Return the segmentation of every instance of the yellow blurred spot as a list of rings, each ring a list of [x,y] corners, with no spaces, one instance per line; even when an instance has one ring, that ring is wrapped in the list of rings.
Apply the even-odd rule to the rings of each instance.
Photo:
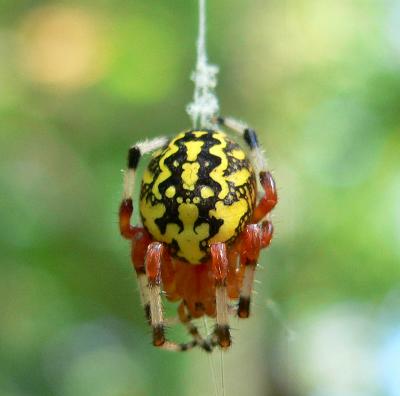
[[[26,77],[35,82],[63,89],[75,89],[97,81],[103,74],[105,62],[103,45],[104,39],[101,33],[100,24],[97,19],[82,8],[62,6],[38,7],[26,16],[20,28],[21,40],[19,63]]]

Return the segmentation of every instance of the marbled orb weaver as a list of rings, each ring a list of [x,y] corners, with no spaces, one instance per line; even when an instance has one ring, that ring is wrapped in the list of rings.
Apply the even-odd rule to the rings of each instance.
[[[248,318],[250,311],[250,299],[255,271],[260,251],[268,246],[272,238],[273,228],[271,222],[264,219],[277,203],[277,194],[273,177],[267,169],[263,153],[254,130],[233,119],[220,117],[214,121],[239,133],[247,146],[247,153],[220,129],[201,129],[182,132],[171,140],[160,138],[139,143],[129,149],[127,169],[124,176],[124,191],[119,213],[119,223],[121,235],[132,242],[131,257],[137,276],[142,302],[148,322],[152,328],[154,346],[171,351],[185,351],[197,346],[211,352],[216,345],[225,350],[232,345],[228,317],[233,312],[240,318]],[[166,339],[161,293],[170,301],[179,302],[178,318],[186,327],[193,339],[188,343],[176,343]],[[133,211],[132,196],[137,165],[141,156],[151,152],[152,157],[142,177],[140,200],[140,213],[143,226],[131,226],[130,222]],[[191,320],[205,315],[214,318],[216,323],[213,332],[204,338]],[[257,174],[262,188],[261,197],[257,203]]]

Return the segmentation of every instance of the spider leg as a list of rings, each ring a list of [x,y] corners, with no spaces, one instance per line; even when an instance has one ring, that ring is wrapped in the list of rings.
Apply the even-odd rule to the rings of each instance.
[[[136,170],[141,156],[164,146],[167,142],[167,138],[162,137],[151,140],[146,140],[137,144],[129,149],[128,153],[127,168],[124,174],[123,195],[119,211],[119,224],[120,232],[123,237],[132,241],[131,257],[137,276],[141,299],[147,320],[153,328],[153,344],[169,350],[186,350],[191,348],[196,345],[194,342],[183,344],[177,344],[169,342],[165,340],[163,318],[160,291],[160,276],[162,245],[151,241],[151,237],[143,227],[131,226],[131,219],[133,212],[133,207],[132,198],[135,181]]]
[[[211,251],[211,266],[215,281],[216,303],[216,326],[213,333],[215,340],[221,348],[226,349],[231,345],[231,339],[229,323],[228,319],[229,315],[229,310],[227,286],[228,262],[227,252],[225,243],[215,243],[210,245]]]
[[[242,285],[239,298],[238,311],[238,316],[241,318],[248,318],[250,314],[250,308],[251,296],[254,280],[254,275],[256,268],[260,250],[267,247],[272,239],[273,229],[272,224],[268,221],[266,221],[261,224],[253,224],[247,225],[241,236],[240,250],[241,262],[245,267]]]
[[[163,137],[159,137],[152,140],[146,140],[131,147],[128,152],[127,164],[127,168],[124,173],[123,192],[122,200],[119,211],[119,226],[121,235],[127,239],[132,239],[138,231],[142,231],[142,228],[138,227],[134,227],[130,225],[131,218],[133,211],[132,197],[134,188],[136,169],[139,163],[141,156],[162,147],[167,143],[167,139]]]
[[[207,352],[212,352],[212,351],[216,344],[212,342],[212,338],[204,339],[200,333],[196,325],[192,321],[192,317],[186,307],[184,302],[182,301],[178,308],[178,312],[180,321],[184,324],[188,332],[193,338],[193,340],[199,347]]]
[[[165,342],[163,312],[161,297],[161,272],[162,258],[164,247],[162,243],[158,242],[152,242],[148,247],[145,262],[146,272],[148,283],[147,288],[149,297],[150,309],[150,319],[153,332],[153,346],[162,346]]]
[[[261,171],[259,175],[260,183],[264,190],[264,194],[254,210],[253,215],[253,222],[256,223],[260,222],[275,206],[277,202],[277,193],[274,179],[269,171]]]
[[[261,186],[264,191],[264,194],[256,207],[253,214],[253,222],[256,223],[260,221],[273,209],[277,202],[277,193],[274,180],[271,174],[267,169],[266,163],[263,150],[258,140],[256,131],[245,124],[232,118],[228,117],[229,118],[218,117],[217,120],[218,124],[224,125],[240,134],[244,139],[250,150],[251,157],[260,181]]]
[[[267,247],[272,239],[273,229],[272,225],[269,221],[265,221],[261,224],[256,224],[264,219],[267,214],[273,209],[277,202],[277,192],[274,179],[267,168],[263,150],[258,140],[256,131],[243,122],[230,118],[218,117],[216,120],[219,124],[224,125],[241,135],[249,148],[252,161],[259,178],[263,193],[253,212],[252,221],[253,224],[249,224],[242,233],[240,239],[240,247],[241,265],[245,266],[242,284],[240,292],[238,308],[238,315],[241,319],[249,317],[251,296],[254,280],[254,275],[257,264],[260,249]]]
[[[149,153],[162,147],[167,143],[167,138],[163,137],[159,137],[151,140],[147,140],[138,143],[130,148],[128,152],[127,170],[126,170],[124,175],[124,179],[123,200],[132,199],[132,195],[134,186],[136,169],[138,165],[140,159],[142,155]]]
[[[146,315],[147,320],[150,320],[150,316],[149,299],[147,291],[147,278],[145,272],[144,259],[147,248],[151,241],[150,236],[144,228],[131,225],[131,219],[133,212],[132,196],[134,187],[136,169],[142,155],[148,153],[161,147],[166,144],[168,139],[161,137],[150,140],[146,140],[131,147],[128,152],[127,164],[127,168],[124,174],[123,192],[122,201],[119,210],[119,228],[121,234],[125,239],[132,240],[131,257],[137,276],[141,299]]]
[[[165,325],[162,302],[161,295],[161,270],[163,262],[163,256],[167,253],[163,244],[159,242],[153,242],[148,245],[145,261],[145,264],[147,280],[147,291],[149,300],[150,314],[150,323],[153,333],[153,345],[157,347],[168,351],[179,352],[190,350],[198,345],[198,339],[194,338],[192,341],[185,343],[177,343],[167,340],[165,334]]]

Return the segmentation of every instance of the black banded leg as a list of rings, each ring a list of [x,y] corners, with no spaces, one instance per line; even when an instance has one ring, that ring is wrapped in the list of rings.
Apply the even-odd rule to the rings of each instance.
[[[259,177],[260,191],[260,199],[254,210],[252,220],[255,224],[250,224],[245,232],[248,234],[243,243],[242,259],[245,264],[245,270],[239,300],[237,313],[240,318],[248,318],[250,314],[251,295],[254,281],[254,276],[260,249],[267,247],[272,237],[272,224],[267,221],[261,224],[262,232],[258,227],[257,223],[261,222],[269,212],[273,209],[277,202],[277,194],[274,180],[271,174],[267,169],[266,161],[264,155],[263,150],[259,142],[256,131],[244,123],[229,117],[217,117],[216,122],[229,128],[241,135],[249,148],[252,161],[255,170]]]
[[[151,140],[147,140],[138,143],[129,149],[128,153],[127,168],[124,175],[124,179],[123,200],[132,200],[132,198],[135,180],[135,174],[137,166],[142,155],[149,153],[162,147],[168,142],[167,138],[163,137],[159,137]]]
[[[148,290],[148,281],[145,272],[140,272],[136,271],[138,287],[139,288],[140,298],[141,304],[143,308],[146,320],[147,321],[150,326],[151,324],[150,304],[150,300]]]
[[[212,270],[215,280],[216,304],[216,324],[212,339],[223,349],[227,349],[231,344],[231,339],[229,323],[229,304],[226,284],[228,269],[228,261],[225,243],[216,243],[211,245]]]
[[[120,208],[120,229],[122,236],[132,240],[132,261],[136,271],[141,300],[145,313],[146,318],[153,329],[153,345],[169,351],[187,351],[198,345],[196,340],[186,343],[179,344],[166,340],[161,295],[161,270],[163,250],[163,244],[156,242],[152,243],[146,231],[140,227],[131,227],[130,222],[133,210],[132,198],[135,180],[135,175],[141,156],[158,149],[166,145],[168,141],[165,137],[162,137],[151,140],[146,140],[137,144],[129,149],[128,155],[127,168],[124,174],[123,198]]]
[[[149,302],[149,316],[153,334],[153,345],[161,349],[174,352],[187,351],[197,346],[196,340],[186,343],[177,343],[167,340],[165,334],[165,326],[161,295],[161,270],[164,252],[164,245],[159,242],[152,242],[148,247],[145,262],[147,281],[147,294]]]
[[[256,172],[259,176],[259,182],[261,187],[260,192],[260,201],[254,212],[253,221],[256,223],[262,220],[273,208],[277,202],[277,193],[274,180],[267,168],[264,152],[259,142],[256,131],[248,126],[247,124],[229,117],[225,118],[218,116],[217,121],[218,123],[227,127],[240,134],[243,138],[249,148],[253,164]]]
[[[131,259],[136,272],[141,301],[148,322],[150,323],[150,303],[145,266],[145,255],[147,248],[151,241],[147,231],[141,227],[135,226],[131,226],[131,218],[134,210],[133,205],[132,198],[135,180],[135,172],[142,155],[166,145],[167,139],[162,137],[151,140],[146,140],[137,144],[129,149],[127,161],[127,168],[124,174],[123,190],[122,201],[119,210],[119,226],[121,235],[126,239],[130,239],[132,244],[131,253]]]
[[[202,337],[196,325],[192,321],[192,317],[186,307],[184,302],[181,302],[180,306],[178,307],[179,319],[186,328],[188,332],[193,338],[193,342],[202,349],[207,352],[211,352],[216,345],[213,341],[212,337],[206,339]]]
[[[254,276],[256,268],[256,263],[246,264],[243,280],[242,287],[240,291],[240,294],[237,315],[241,318],[248,318],[250,314],[250,310],[251,296],[254,280]]]
[[[240,292],[238,308],[238,316],[241,318],[248,318],[250,314],[250,309],[251,297],[254,280],[254,276],[261,248],[267,247],[272,237],[272,226],[270,222],[265,222],[262,224],[250,224],[246,226],[241,235],[240,254],[241,265],[244,265],[244,273]]]
[[[246,143],[250,150],[251,155],[255,168],[257,174],[263,171],[266,171],[266,163],[262,147],[261,148],[256,131],[252,128],[251,128],[246,124],[233,118],[229,117],[218,117],[217,122],[221,125],[225,126],[236,132],[240,134]]]
[[[133,205],[132,198],[135,181],[135,173],[141,156],[165,145],[168,139],[160,137],[162,138],[156,138],[152,140],[146,140],[130,148],[128,152],[127,164],[127,168],[124,173],[122,201],[119,210],[119,226],[121,235],[127,239],[133,239],[138,232],[142,231],[143,228],[131,226],[130,222],[133,212]]]
[[[150,319],[153,332],[153,346],[160,346],[165,343],[164,328],[163,311],[161,297],[161,272],[162,258],[164,251],[164,247],[162,243],[158,242],[152,242],[148,247],[145,260],[145,265],[148,284],[147,283],[147,288],[150,310]]]

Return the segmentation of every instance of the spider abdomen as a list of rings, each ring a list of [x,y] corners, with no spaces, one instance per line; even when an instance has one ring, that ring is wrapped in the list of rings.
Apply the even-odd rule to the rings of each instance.
[[[155,240],[167,243],[173,255],[192,264],[199,263],[208,258],[210,243],[221,242],[233,242],[249,221],[255,205],[256,193],[256,180],[254,171],[244,151],[223,133],[218,131],[201,130],[181,133],[169,142],[167,146],[154,154],[143,176],[140,200],[140,212],[144,226]]]

